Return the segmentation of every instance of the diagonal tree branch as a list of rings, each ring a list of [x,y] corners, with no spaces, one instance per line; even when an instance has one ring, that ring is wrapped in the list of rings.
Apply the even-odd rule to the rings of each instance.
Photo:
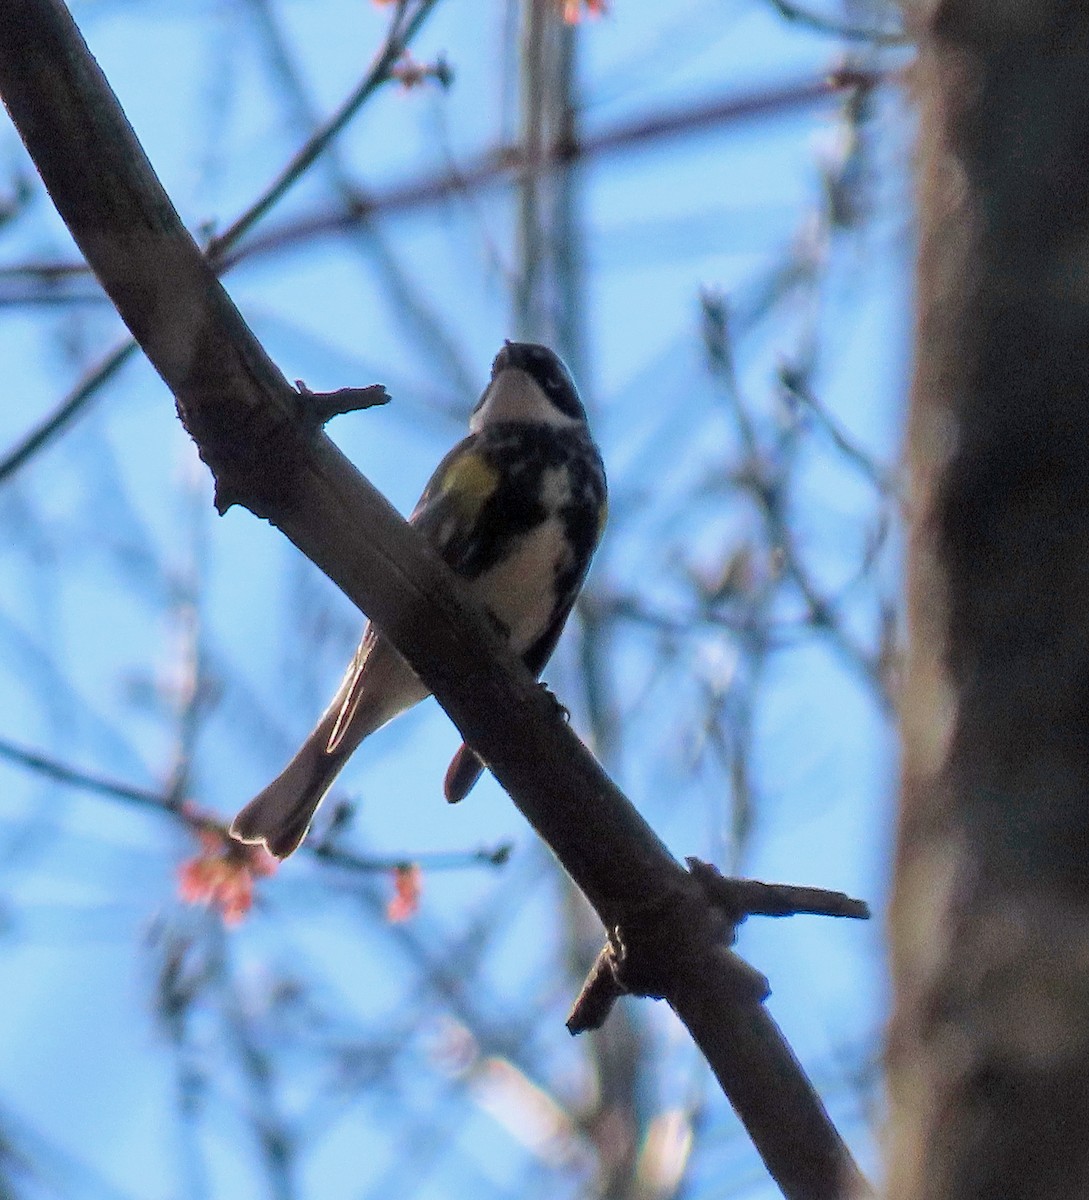
[[[126,323],[176,398],[179,414],[215,477],[219,511],[239,502],[278,527],[376,621],[421,677],[593,904],[622,955],[621,986],[638,994],[665,997],[692,1032],[785,1194],[798,1200],[834,1200],[845,1186],[865,1187],[848,1151],[763,1003],[767,984],[724,943],[731,926],[563,722],[555,705],[464,599],[461,586],[432,549],[358,473],[329,440],[300,417],[298,396],[260,346],[183,226],[61,0],[0,0],[0,93],[62,216]]]

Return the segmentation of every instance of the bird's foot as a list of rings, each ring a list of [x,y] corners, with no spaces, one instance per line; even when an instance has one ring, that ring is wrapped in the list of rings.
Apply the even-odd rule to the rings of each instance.
[[[551,701],[558,713],[565,723],[570,723],[571,717],[570,711],[556,696],[551,690],[545,682],[539,682],[538,685],[547,698]]]

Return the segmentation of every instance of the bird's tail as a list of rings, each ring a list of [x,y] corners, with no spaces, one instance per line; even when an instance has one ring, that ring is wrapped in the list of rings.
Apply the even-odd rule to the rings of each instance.
[[[400,656],[383,639],[365,638],[334,699],[310,735],[281,773],[237,814],[229,829],[232,836],[245,843],[263,843],[271,853],[282,860],[295,851],[304,839],[316,811],[348,758],[365,738],[401,712],[422,700],[429,693]]]
[[[270,853],[282,859],[294,852],[302,842],[320,803],[332,785],[348,755],[340,751],[329,753],[327,747],[333,721],[327,713],[282,772],[237,814],[230,828],[231,836],[248,843],[264,843]]]

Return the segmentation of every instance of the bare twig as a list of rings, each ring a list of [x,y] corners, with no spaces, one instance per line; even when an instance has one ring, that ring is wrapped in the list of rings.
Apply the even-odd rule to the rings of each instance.
[[[709,100],[621,122],[601,130],[543,147],[536,170],[559,170],[569,164],[585,160],[597,160],[641,146],[653,145],[714,128],[734,126],[828,103],[848,89],[877,86],[890,78],[882,72],[852,72],[806,78],[782,86],[743,93],[732,92]],[[511,183],[527,168],[526,154],[517,146],[505,146],[489,151],[464,166],[376,192],[361,205],[361,212],[369,216],[416,211],[489,186]],[[251,237],[235,253],[240,257],[268,252],[321,234],[342,231],[360,218],[339,212],[314,214]]]
[[[226,253],[266,215],[315,161],[379,87],[389,79],[391,69],[410,44],[434,6],[437,0],[420,0],[411,16],[401,25],[401,5],[395,15],[385,42],[366,76],[323,126],[315,132],[256,200],[225,230],[207,243],[206,254],[218,271],[226,271],[232,264]],[[137,341],[127,340],[112,351],[84,377],[69,396],[18,443],[0,462],[0,484],[12,476],[40,450],[57,436],[84,410],[101,388],[137,349]],[[51,274],[66,273],[69,268],[54,264]]]
[[[617,980],[613,967],[613,957],[610,945],[606,946],[599,953],[573,1005],[566,1021],[566,1027],[572,1036],[603,1027],[616,1002],[625,992]]]
[[[417,0],[410,15],[402,20],[403,13],[411,6],[405,3],[398,4],[385,41],[366,75],[339,107],[291,158],[258,198],[226,229],[209,242],[206,253],[211,260],[217,261],[269,212],[315,162],[357,114],[365,103],[390,77],[390,73],[434,8],[438,0]]]
[[[737,923],[752,915],[778,917],[806,914],[869,920],[871,913],[868,905],[841,892],[795,885],[769,884],[753,880],[724,877],[712,864],[690,857],[686,861],[694,877],[701,883],[711,900]]]
[[[212,828],[226,836],[226,825],[183,804],[175,805],[165,791],[143,788],[72,766],[52,756],[20,746],[5,738],[0,738],[0,757],[25,769],[64,785],[126,803],[153,810],[180,821],[191,829]],[[317,860],[339,869],[364,873],[384,873],[412,864],[420,865],[429,872],[459,870],[474,866],[504,867],[509,860],[513,848],[509,841],[465,851],[417,852],[393,855],[360,855],[325,841],[305,843],[302,850]]]
[[[542,149],[538,170],[561,170],[572,163],[595,160],[645,145],[667,142],[712,128],[729,127],[825,104],[853,88],[871,89],[896,78],[881,72],[851,71],[802,79],[780,87],[739,94],[733,92],[698,103],[622,122],[576,139],[566,138]],[[267,227],[264,233],[252,233],[253,224],[241,217],[234,225],[243,225],[248,235],[240,246],[225,230],[215,241],[221,252],[218,265],[224,272],[245,261],[364,225],[375,217],[423,210],[486,187],[512,183],[525,168],[525,156],[517,145],[503,145],[488,151],[462,167],[354,196],[353,202]],[[72,262],[27,263],[0,268],[0,278],[36,277],[47,283],[56,278],[85,274],[86,264]]]
[[[72,767],[51,756],[19,746],[5,739],[0,738],[0,757],[52,780],[72,787],[162,811],[169,811],[165,798],[161,792],[152,789],[142,788]]]
[[[863,42],[873,46],[897,46],[910,44],[912,39],[903,31],[858,27],[813,13],[793,0],[768,0],[769,4],[785,19],[818,32],[849,41]]]
[[[343,152],[341,142],[327,143],[318,165],[342,212],[351,219],[353,236],[348,243],[378,272],[390,313],[407,339],[455,393],[467,398],[473,392],[473,376],[446,323],[422,288],[415,285],[404,265],[400,262],[379,222],[366,211],[371,191],[362,187]],[[322,125],[318,110],[296,61],[298,42],[283,30],[278,7],[270,0],[247,0],[247,6],[265,48],[275,77],[274,92],[295,130],[309,142]],[[406,48],[397,65],[387,68],[389,77],[401,79],[400,71],[411,38],[409,31],[401,36]]]
[[[0,462],[0,486],[12,476],[40,450],[57,436],[85,409],[101,388],[138,350],[137,343],[130,338],[118,345],[90,370],[58,407],[21,439]]]
[[[359,855],[325,843],[316,843],[311,852],[315,858],[334,867],[366,873],[383,873],[418,865],[429,873],[463,869],[472,866],[504,867],[509,860],[514,846],[509,842],[502,842],[490,848],[484,847],[468,851],[447,851],[419,852],[408,855],[391,856]]]
[[[811,413],[846,460],[852,463],[882,494],[895,494],[899,488],[899,482],[895,472],[891,471],[864,450],[842,426],[813,393],[804,375],[783,363],[779,372],[780,383],[790,398]]]
[[[725,877],[712,865],[690,857],[686,861],[693,877],[725,919],[720,936],[724,943],[732,942],[737,925],[752,915],[779,917],[805,914],[864,919],[871,917],[868,905],[843,893],[810,887],[763,883],[758,881]],[[625,952],[619,940],[610,939],[597,958],[568,1017],[567,1026],[572,1035],[601,1026],[618,997],[633,989],[630,966],[625,963]],[[758,984],[767,993],[765,982]]]
[[[335,416],[364,410],[389,403],[390,397],[384,386],[375,384],[365,387],[344,387],[331,392],[313,392],[300,380],[296,380],[296,386],[305,403],[300,406],[300,418],[316,430],[322,427]]]

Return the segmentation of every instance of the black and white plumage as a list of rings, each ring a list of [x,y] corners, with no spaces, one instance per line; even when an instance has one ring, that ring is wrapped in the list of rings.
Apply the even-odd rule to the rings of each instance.
[[[470,433],[439,464],[409,519],[437,548],[448,565],[467,582],[470,595],[486,611],[534,676],[539,675],[552,653],[581,586],[605,523],[606,487],[602,460],[588,430],[585,411],[566,367],[547,346],[508,342],[494,359],[490,381],[470,418]],[[428,691],[397,652],[369,623],[341,686],[310,736],[281,774],[238,813],[230,829],[242,842],[263,843],[276,857],[285,858],[301,844],[319,804],[350,755],[367,736],[427,696]],[[448,801],[462,800],[478,779],[484,764],[463,744],[452,762],[444,783]]]

